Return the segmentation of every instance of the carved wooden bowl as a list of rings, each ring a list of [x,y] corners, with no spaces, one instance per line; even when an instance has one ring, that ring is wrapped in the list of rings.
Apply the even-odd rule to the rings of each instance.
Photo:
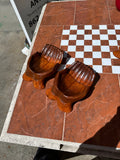
[[[71,112],[72,110],[72,103],[73,103],[79,100],[84,98],[87,94],[91,87],[95,78],[95,73],[92,68],[82,63],[77,61],[78,62],[73,63],[70,67],[63,70],[57,73],[56,77],[55,78],[54,83],[52,87],[53,88],[47,89],[46,94],[49,98],[57,101],[58,106],[62,111],[67,112]]]
[[[119,46],[119,50],[113,52],[114,56],[120,59],[120,48]]]
[[[56,47],[52,45],[48,44],[46,44],[41,53],[38,52],[33,55],[31,55],[29,59],[27,64],[27,68],[23,76],[23,79],[27,81],[33,81],[34,87],[40,89],[44,88],[45,86],[45,80],[49,77],[53,75],[54,75],[62,61],[63,57],[64,51],[63,51]]]

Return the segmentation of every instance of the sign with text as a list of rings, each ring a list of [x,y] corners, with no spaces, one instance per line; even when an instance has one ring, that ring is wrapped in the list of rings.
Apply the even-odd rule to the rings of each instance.
[[[30,45],[33,37],[33,35],[34,31],[38,20],[42,9],[43,5],[53,0],[10,0],[11,3],[14,9],[17,16],[22,27],[26,37]]]

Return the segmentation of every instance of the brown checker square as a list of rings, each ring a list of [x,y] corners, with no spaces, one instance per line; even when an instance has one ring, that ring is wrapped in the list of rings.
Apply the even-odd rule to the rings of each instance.
[[[101,51],[101,47],[99,46],[93,46],[93,51]]]
[[[110,66],[102,66],[103,70],[103,73],[112,73],[112,67]]]
[[[92,30],[85,30],[85,34],[92,34]]]
[[[61,48],[62,50],[67,51],[68,50],[68,46],[61,46]]]
[[[75,58],[75,61],[78,61],[83,63],[83,58]]]
[[[102,58],[110,58],[110,52],[102,52]]]
[[[101,58],[94,58],[93,61],[93,65],[102,65],[102,63]]]
[[[116,34],[120,34],[120,30],[116,30]]]
[[[84,58],[92,58],[92,52],[84,52]]]
[[[118,44],[120,47],[120,40],[118,40]]]
[[[77,30],[70,30],[70,34],[77,34]]]
[[[111,61],[113,66],[120,66],[120,59],[112,59]]]
[[[99,40],[100,39],[100,35],[92,35],[92,39],[95,40]]]
[[[100,34],[107,34],[107,30],[100,30]]]
[[[69,54],[71,57],[72,58],[76,57],[75,56],[75,52],[69,52]]]
[[[107,28],[110,29],[114,29],[114,25],[107,25]]]
[[[118,47],[116,46],[110,46],[110,51],[112,52],[118,50]]]
[[[68,40],[69,39],[69,35],[62,35],[62,40]]]
[[[84,29],[84,25],[78,25],[78,29]]]
[[[84,51],[84,46],[76,46],[76,51]]]
[[[84,45],[92,45],[92,40],[84,40]]]
[[[109,45],[109,41],[107,40],[101,40],[101,45]]]
[[[77,35],[77,40],[84,40],[84,35]]]
[[[116,35],[108,35],[109,40],[116,40]]]
[[[76,45],[76,40],[69,40],[69,45]]]
[[[70,25],[67,26],[66,24],[64,27],[64,29],[70,29]]]
[[[92,25],[92,29],[99,29],[99,25]]]

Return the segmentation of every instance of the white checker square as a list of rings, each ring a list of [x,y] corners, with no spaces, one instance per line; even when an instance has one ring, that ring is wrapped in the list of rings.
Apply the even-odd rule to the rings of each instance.
[[[77,30],[77,35],[84,35],[84,30],[80,29],[82,30]]]
[[[107,25],[99,25],[99,29],[103,30],[107,29]]]
[[[92,45],[96,46],[100,46],[101,45],[100,40],[92,40]]]
[[[100,36],[100,40],[108,40],[108,35],[106,34],[101,34]]]
[[[69,46],[68,47],[68,52],[75,52],[76,50],[76,46],[71,46],[73,45]]]
[[[62,35],[69,35],[70,34],[70,30],[63,30]]]
[[[84,58],[83,63],[85,63],[87,65],[92,65],[93,63],[93,59],[91,58]]]
[[[67,61],[67,65],[70,65],[75,62],[75,58],[70,58],[68,62]]]
[[[120,35],[116,35],[117,40],[120,40]]]
[[[68,52],[75,52],[75,56],[74,58],[70,58],[67,64],[70,65],[74,62],[75,62],[75,58],[82,58],[84,63],[87,65],[92,65],[94,70],[98,72],[99,73],[103,73],[103,66],[111,66],[112,68],[112,73],[115,74],[120,74],[120,66],[112,66],[112,59],[116,59],[118,58],[113,55],[113,52],[111,52],[110,51],[110,46],[118,46],[118,42],[120,39],[120,34],[116,34],[116,30],[120,30],[120,25],[114,25],[114,28],[116,29],[108,29],[107,25],[99,25],[99,29],[98,29],[93,28],[92,30],[92,25],[84,25],[84,29],[78,29],[78,26],[76,25],[72,25],[71,24],[70,29],[63,29],[62,34],[63,35],[69,35],[69,39],[67,40],[68,39],[61,40],[61,46],[68,46]],[[102,65],[93,65],[93,61],[94,57],[95,59],[100,58],[102,62]],[[92,59],[91,58],[84,58],[84,53],[85,52],[92,52]],[[110,55],[110,58],[102,58],[102,52],[110,52]],[[109,42],[109,45],[107,45],[101,46],[101,40],[108,40]],[[92,45],[84,45],[84,40],[92,40]],[[76,46],[84,46],[84,51],[76,51]],[[101,49],[101,51],[95,51],[93,52],[91,51],[93,50],[93,46],[99,46]],[[69,40],[75,40],[76,42],[76,44],[74,45],[69,45]],[[93,34],[94,35],[99,35],[100,37],[100,39],[92,39]],[[107,30],[107,34],[100,34],[100,30]],[[84,35],[84,39],[77,39],[77,35]],[[116,39],[111,39],[109,40],[109,35],[113,35],[116,36]],[[70,34],[70,30],[76,30],[77,32],[77,34]],[[85,30],[91,30],[92,32],[92,34],[85,34]]]
[[[77,25],[71,25],[70,28],[70,30],[77,30]]]
[[[61,40],[61,46],[67,46],[69,42],[69,40]]]
[[[92,46],[91,45],[88,45],[84,46],[84,51],[87,52],[91,52],[92,50]]]
[[[101,46],[101,52],[110,52],[110,50],[109,46]]]
[[[101,58],[102,56],[101,57],[101,52],[93,52],[93,58]]]
[[[116,74],[120,74],[120,66],[112,66],[112,73]]]
[[[92,40],[92,35],[88,34],[89,35],[84,35],[84,40]]]
[[[92,32],[93,35],[97,35],[101,33],[100,32],[98,29],[93,29]]]
[[[112,51],[111,53],[110,51],[110,56],[112,59],[116,59],[118,58],[114,56]]]
[[[116,31],[112,29],[108,29],[108,33],[109,35],[113,35],[117,33],[114,32]]]
[[[84,58],[84,52],[76,52],[75,54],[75,58]]]
[[[115,29],[120,30],[120,25],[114,25]]]
[[[85,25],[84,28],[86,30],[91,30],[92,29],[92,25]]]
[[[99,73],[103,73],[102,66],[100,65],[93,65],[93,69],[97,72]]]
[[[83,46],[84,44],[84,40],[77,40],[76,43],[77,46]]]
[[[77,35],[69,35],[69,40],[76,40],[77,39]]]
[[[102,65],[107,66],[111,66],[111,59],[109,58],[102,58]]]
[[[109,45],[112,46],[117,46],[117,40],[109,40]]]

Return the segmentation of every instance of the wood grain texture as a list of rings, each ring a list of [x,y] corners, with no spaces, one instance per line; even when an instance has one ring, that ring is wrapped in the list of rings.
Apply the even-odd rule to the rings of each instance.
[[[54,76],[58,68],[60,63],[62,62],[63,56],[63,51],[60,49],[52,45],[48,44],[46,44],[41,53],[37,52],[35,54],[31,55],[29,59],[27,64],[27,68],[23,76],[23,79],[27,81],[33,81],[34,87],[39,89],[43,89],[45,86],[45,80],[49,77]]]
[[[89,90],[92,85],[95,78],[95,72],[88,66],[78,61],[74,63],[69,67],[63,70],[58,73],[57,74],[55,78],[54,83],[51,89],[48,89],[46,92],[46,94],[50,99],[57,100],[58,107],[64,112],[71,112],[72,110],[72,103],[73,103],[79,100],[84,98],[87,94]]]
[[[119,46],[119,50],[113,52],[114,56],[120,59],[120,48]]]

